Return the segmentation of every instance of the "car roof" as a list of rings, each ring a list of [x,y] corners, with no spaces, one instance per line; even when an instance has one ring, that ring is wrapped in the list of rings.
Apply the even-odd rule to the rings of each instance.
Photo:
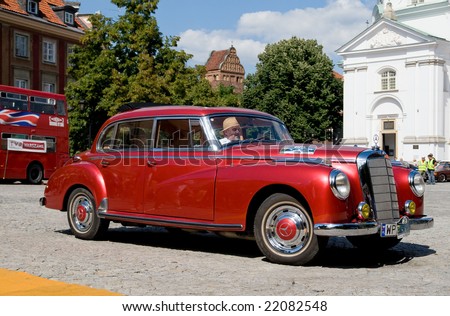
[[[277,118],[269,114],[255,110],[233,107],[204,107],[194,106],[172,105],[167,105],[163,106],[154,106],[144,107],[134,110],[132,110],[117,114],[107,121],[112,121],[142,117],[175,116],[197,116],[220,115],[265,115],[278,120]]]

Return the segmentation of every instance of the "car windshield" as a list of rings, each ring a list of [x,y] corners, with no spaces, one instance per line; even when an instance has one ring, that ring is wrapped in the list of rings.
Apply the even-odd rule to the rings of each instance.
[[[285,125],[279,121],[268,118],[251,116],[233,115],[228,116],[218,116],[210,117],[211,126],[218,141],[223,145],[249,143],[255,142],[292,144],[293,141]]]

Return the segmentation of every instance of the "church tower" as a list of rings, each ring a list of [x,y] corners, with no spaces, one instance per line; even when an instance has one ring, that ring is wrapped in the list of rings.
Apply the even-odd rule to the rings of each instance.
[[[243,93],[243,82],[245,74],[245,71],[236,52],[237,51],[232,45],[228,50],[212,51],[208,60],[205,66],[207,71],[206,78],[214,89],[220,85],[227,86],[233,86],[235,93]]]

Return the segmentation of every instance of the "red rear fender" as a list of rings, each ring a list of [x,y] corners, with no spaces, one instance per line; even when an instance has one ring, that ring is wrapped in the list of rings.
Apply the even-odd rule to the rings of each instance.
[[[107,196],[106,193],[105,184],[101,173],[95,165],[91,163],[82,161],[77,163],[70,164],[58,169],[49,180],[45,190],[46,207],[61,210],[66,209],[64,204],[73,189],[79,187],[85,187],[92,193],[96,201],[96,205],[98,206],[101,200]]]

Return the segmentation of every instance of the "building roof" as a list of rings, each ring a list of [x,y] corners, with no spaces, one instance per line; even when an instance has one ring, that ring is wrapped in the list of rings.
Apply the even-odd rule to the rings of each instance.
[[[67,26],[58,16],[53,9],[54,8],[63,7],[67,5],[73,5],[74,2],[67,3],[63,0],[39,0],[39,12],[41,17],[48,22],[62,26]],[[0,9],[13,12],[19,14],[27,16],[33,16],[29,13],[20,5],[18,0],[0,0]],[[75,20],[77,28],[83,28],[83,24],[76,18]]]
[[[232,45],[229,49],[217,51],[212,51],[209,58],[206,63],[205,67],[207,72],[211,72],[218,71],[232,73],[240,75],[244,75],[245,71],[237,55],[236,50]]]
[[[230,51],[230,49],[225,49],[227,50],[213,51],[212,51],[208,60],[205,66],[207,71],[215,70],[219,70],[221,65],[225,60]]]
[[[343,80],[344,76],[339,73],[333,70],[333,74],[336,79],[340,79]]]

